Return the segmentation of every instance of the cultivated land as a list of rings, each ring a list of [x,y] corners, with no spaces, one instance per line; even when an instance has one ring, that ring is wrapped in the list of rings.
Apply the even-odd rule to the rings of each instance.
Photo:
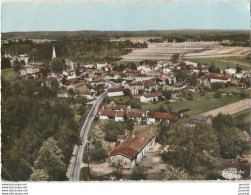
[[[148,43],[148,48],[138,49],[133,49],[133,51],[132,52],[122,56],[122,61],[130,61],[153,60],[169,60],[173,54],[178,53],[188,53],[183,56],[183,57],[188,58],[205,58],[233,56],[242,56],[246,55],[250,52],[250,48],[244,47],[231,47],[221,46],[216,42],[184,42],[180,43]]]
[[[206,116],[210,115],[214,117],[215,116],[216,116],[220,113],[224,114],[228,114],[233,115],[231,114],[237,113],[243,110],[245,110],[249,108],[250,108],[250,99],[246,99],[232,104],[229,104],[225,106],[212,110],[208,112],[203,113],[200,115],[204,115]]]
[[[210,64],[214,63],[216,67],[220,68],[222,70],[229,68],[229,67],[236,68],[237,64],[244,70],[249,70],[250,66],[250,62],[247,60],[245,60],[246,56],[242,56],[244,57],[237,57],[233,59],[232,58],[234,57],[223,57],[201,58],[185,58],[182,60],[187,60],[192,62],[196,62],[197,63],[210,65]]]
[[[127,54],[122,56],[122,61],[132,61],[151,60],[169,60],[173,54],[178,53],[190,52],[199,51],[205,49],[206,49],[217,46],[219,44],[216,42],[183,42],[181,43],[148,43],[148,48],[138,49],[133,49],[133,51]]]

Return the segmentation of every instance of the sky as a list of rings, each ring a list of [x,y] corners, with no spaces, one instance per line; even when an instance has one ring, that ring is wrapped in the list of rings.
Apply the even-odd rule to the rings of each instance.
[[[87,30],[110,31],[114,31],[118,30],[123,31],[158,30],[200,29],[227,29],[231,30],[240,29],[250,29],[249,1],[230,2],[222,1],[201,2],[197,1],[189,2],[57,2],[47,2],[33,3],[35,2],[24,3],[10,2],[2,4],[2,15],[1,32],[34,31],[74,31]]]

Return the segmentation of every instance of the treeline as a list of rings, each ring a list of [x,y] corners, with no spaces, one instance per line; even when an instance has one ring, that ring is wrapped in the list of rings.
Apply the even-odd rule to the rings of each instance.
[[[249,32],[245,31],[234,32],[228,31],[230,32],[224,32],[211,31],[205,32],[201,31],[203,32],[193,33],[184,33],[180,32],[180,33],[164,35],[162,38],[149,39],[150,42],[154,42],[158,43],[166,41],[169,42],[183,42],[188,41],[192,42],[207,41],[214,41],[221,42],[225,40],[229,40],[231,42],[229,43],[222,43],[223,45],[232,46],[238,46],[249,47],[250,45],[250,37]]]
[[[1,175],[3,180],[23,181],[32,180],[39,181],[43,180],[58,181],[66,180],[66,170],[68,166],[74,145],[78,142],[79,138],[80,121],[75,120],[75,116],[76,112],[81,116],[84,116],[86,108],[80,102],[80,106],[77,111],[73,110],[70,104],[73,100],[57,98],[57,88],[41,87],[37,80],[30,80],[21,80],[13,82],[2,80],[2,110],[1,114],[2,120],[2,132],[1,136],[2,144],[1,152],[2,171]]]
[[[118,60],[120,56],[129,52],[134,48],[143,48],[147,47],[147,43],[132,42],[128,40],[119,42],[112,42],[108,40],[102,39],[88,39],[74,40],[64,39],[59,41],[55,41],[39,43],[35,43],[30,40],[20,40],[16,41],[10,41],[7,43],[2,45],[1,55],[8,54],[14,55],[25,54],[30,54],[30,60],[41,61],[46,62],[52,59],[52,49],[54,45],[57,57],[64,58],[69,58],[79,63],[84,62],[112,61]]]

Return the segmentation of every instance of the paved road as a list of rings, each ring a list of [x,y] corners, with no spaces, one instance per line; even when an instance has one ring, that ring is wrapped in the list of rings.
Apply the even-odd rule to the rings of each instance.
[[[67,174],[66,174],[69,179],[69,181],[79,181],[80,171],[81,164],[82,162],[82,158],[87,141],[88,134],[100,104],[107,95],[107,91],[106,91],[103,93],[95,100],[93,105],[82,127],[80,134],[80,145],[75,145],[73,152],[73,156],[70,162],[68,169]],[[119,86],[115,83],[110,81],[108,81],[108,86],[109,88],[113,88]]]
[[[225,114],[229,114],[231,115],[246,109],[250,108],[250,99],[245,99],[240,101],[221,107],[201,114],[199,115],[203,115],[206,116],[210,115],[214,117],[215,116],[216,116],[220,113]]]

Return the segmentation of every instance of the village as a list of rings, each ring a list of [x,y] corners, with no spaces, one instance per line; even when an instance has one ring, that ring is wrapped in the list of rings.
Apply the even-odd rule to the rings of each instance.
[[[15,56],[9,54],[4,57],[9,59],[12,66],[18,61],[21,65],[18,71],[20,79],[25,80],[33,79],[38,81],[40,85],[48,87],[57,86],[59,91],[57,95],[60,98],[73,98],[84,97],[87,104],[94,105],[96,100],[102,93],[107,93],[107,95],[99,107],[95,116],[94,124],[90,129],[88,136],[89,141],[83,155],[83,159],[81,175],[82,179],[87,180],[83,175],[88,165],[91,169],[85,173],[88,179],[93,178],[98,178],[102,180],[117,180],[122,177],[122,171],[126,176],[123,177],[124,181],[130,179],[131,170],[138,166],[143,167],[145,172],[153,172],[149,179],[166,179],[166,177],[158,177],[156,173],[163,171],[165,166],[163,161],[159,155],[168,152],[168,148],[160,143],[160,127],[165,126],[171,128],[178,120],[188,119],[186,125],[190,127],[195,127],[198,121],[206,124],[212,126],[212,116],[183,107],[175,110],[171,106],[186,101],[189,106],[189,101],[195,101],[209,96],[215,99],[227,96],[232,96],[236,94],[240,96],[240,100],[248,96],[246,89],[250,87],[249,81],[251,74],[250,70],[243,70],[238,65],[235,67],[229,67],[223,70],[217,69],[213,64],[209,65],[202,64],[186,60],[178,60],[178,54],[175,59],[165,61],[161,60],[157,61],[143,61],[137,65],[134,64],[120,69],[120,60],[117,64],[105,62],[85,63],[78,64],[69,59],[64,59],[60,66],[63,66],[48,70],[45,74],[44,67],[38,66],[34,63],[29,63],[31,57],[27,54]],[[116,123],[120,125],[125,125],[124,129],[119,131],[114,129],[109,138],[103,127],[109,125],[110,121],[114,121],[113,128],[116,128]],[[52,53],[52,64],[57,62],[56,51],[53,46]],[[119,173],[115,174],[111,174],[122,167]],[[229,93],[223,89],[232,89]],[[155,163],[155,168],[150,167]],[[93,157],[92,152],[97,154]],[[90,163],[89,155],[92,159]],[[225,102],[223,106],[229,103]],[[192,111],[192,115],[188,113]]]

